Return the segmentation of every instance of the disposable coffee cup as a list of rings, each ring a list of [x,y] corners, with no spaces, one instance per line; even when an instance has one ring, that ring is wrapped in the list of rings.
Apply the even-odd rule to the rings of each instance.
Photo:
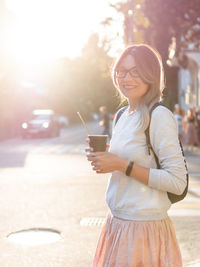
[[[90,147],[92,147],[94,152],[102,152],[106,151],[106,149],[107,139],[108,135],[88,135],[88,136],[90,140]]]

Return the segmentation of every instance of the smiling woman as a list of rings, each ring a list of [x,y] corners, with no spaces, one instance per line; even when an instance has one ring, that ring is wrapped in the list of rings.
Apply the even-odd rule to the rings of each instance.
[[[46,0],[35,0],[31,1],[23,0],[7,0],[7,5],[16,15],[17,26],[13,35],[15,46],[12,46],[12,52],[17,61],[26,65],[31,63],[42,62],[64,56],[73,57],[80,56],[82,48],[87,41],[90,34],[98,29],[99,24],[108,13],[108,6],[107,1],[93,1],[89,0],[85,1],[76,0],[78,1],[54,0],[50,1]]]

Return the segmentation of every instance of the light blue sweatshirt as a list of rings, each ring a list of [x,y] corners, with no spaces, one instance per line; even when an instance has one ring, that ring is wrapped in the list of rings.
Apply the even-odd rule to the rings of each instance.
[[[186,175],[187,172],[179,143],[177,124],[172,112],[163,106],[159,106],[153,111],[150,126],[150,136],[151,144],[159,160],[162,169],[157,169],[156,163],[153,154],[149,155],[147,150],[146,139],[144,131],[135,127],[137,119],[138,113],[129,114],[128,109],[124,111],[114,128],[110,144],[110,152],[117,154],[123,158],[131,160],[136,164],[150,169],[149,181],[147,186],[132,177],[128,177],[123,173],[119,171],[114,171],[111,176],[109,182],[106,195],[106,201],[111,211],[112,215],[123,219],[134,220],[161,220],[168,216],[167,212],[171,205],[167,192],[171,192],[177,194],[181,194],[184,190],[187,184]]]

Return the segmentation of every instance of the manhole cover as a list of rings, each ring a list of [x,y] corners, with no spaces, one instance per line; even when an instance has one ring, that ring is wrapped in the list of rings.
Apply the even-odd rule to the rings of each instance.
[[[29,229],[16,232],[14,232],[8,235],[7,238],[9,241],[14,243],[19,244],[30,246],[34,246],[56,242],[61,239],[60,232],[52,229],[34,228],[33,229]]]

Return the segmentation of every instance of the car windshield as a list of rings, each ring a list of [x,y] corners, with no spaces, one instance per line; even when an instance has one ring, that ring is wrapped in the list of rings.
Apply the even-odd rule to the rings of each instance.
[[[49,114],[40,114],[38,115],[32,114],[31,119],[34,120],[50,120],[51,119],[51,115]]]

